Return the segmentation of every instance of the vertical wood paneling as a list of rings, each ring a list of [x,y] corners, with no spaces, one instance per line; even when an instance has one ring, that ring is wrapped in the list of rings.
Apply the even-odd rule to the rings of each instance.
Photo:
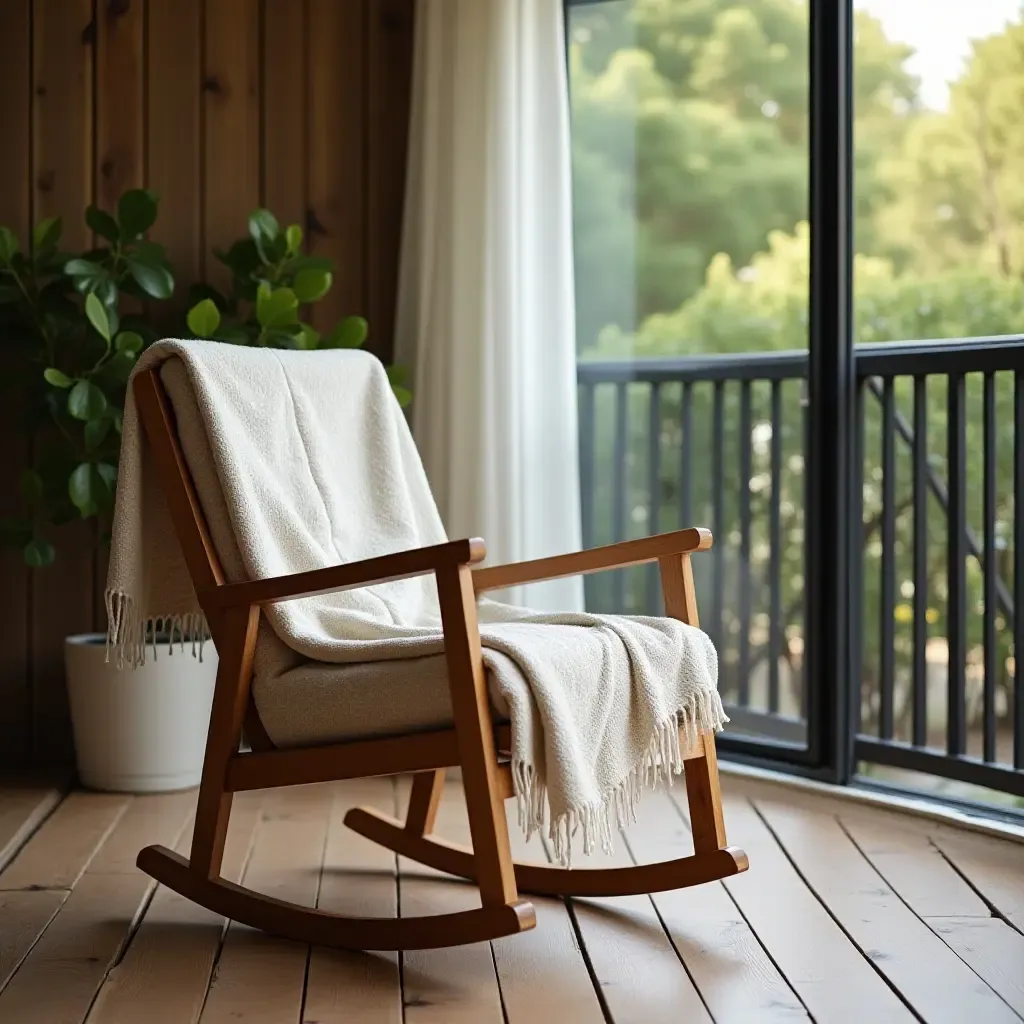
[[[9,146],[0,162],[0,224],[11,228],[24,243],[31,220],[31,146],[31,0],[0,0],[0,65],[3,86],[0,103],[0,139],[23,140],[23,144]],[[0,549],[0,683],[0,764],[24,764],[30,752],[28,723],[31,713],[28,665],[29,620],[28,609],[30,581],[19,551]],[[28,463],[29,443],[19,426],[22,414],[15,395],[5,389],[0,392],[0,430],[6,454],[5,483],[0,489],[0,516],[14,516],[20,512],[17,487],[11,485]]]
[[[367,5],[364,1],[341,3],[331,0],[309,0],[311,24],[309,51],[310,89],[310,192],[307,232],[310,251],[332,258],[336,264],[335,283],[330,293],[315,307],[313,322],[318,329],[327,328],[343,315],[366,312],[366,164],[364,156],[367,111],[365,102]]]
[[[33,13],[34,143],[34,217],[63,215],[65,248],[87,247],[91,240],[82,215],[93,196],[93,89],[96,28],[93,0],[35,0]],[[32,665],[33,709],[32,738],[34,758],[40,761],[66,759],[72,748],[63,666],[64,637],[90,629],[93,619],[93,530],[87,522],[67,525],[55,533],[56,564],[35,574],[33,582]]]
[[[165,245],[176,274],[174,315],[184,312],[188,284],[200,280],[203,272],[202,197],[203,137],[201,115],[202,51],[202,0],[150,0],[147,6],[146,47],[147,97],[146,127],[147,161],[147,186],[160,195],[159,215],[152,237]],[[181,329],[171,316],[164,330]]]
[[[307,180],[308,94],[307,82],[308,0],[264,0],[262,51],[263,84],[262,131],[263,186],[261,202],[275,214],[282,225],[297,223],[304,226],[307,203]]]
[[[160,214],[152,236],[167,245],[178,283],[175,304],[158,326],[170,334],[180,331],[188,286],[205,278],[224,286],[227,275],[209,252],[246,234],[248,213],[262,202],[283,221],[303,224],[310,249],[337,261],[336,284],[315,317],[322,327],[351,312],[371,319],[371,349],[386,359],[391,352],[404,183],[415,0],[0,0],[0,137],[9,142],[0,161],[0,220],[24,238],[31,222],[55,213],[64,217],[66,249],[86,248],[91,243],[83,211],[93,201],[110,210],[125,189],[142,183],[161,194]],[[101,626],[105,560],[95,555],[93,524],[72,524],[56,531],[57,563],[29,575],[18,552],[0,551],[0,764],[67,760],[72,750],[63,672],[63,637]],[[15,480],[31,454],[12,401],[0,402],[4,479]],[[0,516],[17,510],[17,495],[8,487],[0,489]]]
[[[397,291],[401,226],[409,133],[401,128],[408,125],[411,99],[415,0],[379,0],[369,6],[366,157],[367,208],[368,212],[366,247],[367,310],[371,331],[367,347],[382,357],[391,350],[394,330],[395,295]]]
[[[97,0],[96,25],[97,30],[95,115],[96,123],[96,202],[101,208],[114,211],[119,197],[125,189],[143,186],[145,155],[143,109],[144,91],[143,0]]]
[[[204,132],[205,141],[203,218],[205,247],[208,252],[215,247],[226,248],[237,238],[245,235],[248,214],[258,205],[260,197],[260,130],[259,0],[210,0],[205,5],[203,91]],[[217,286],[225,286],[229,279],[226,269],[212,258],[206,260],[206,279]]]

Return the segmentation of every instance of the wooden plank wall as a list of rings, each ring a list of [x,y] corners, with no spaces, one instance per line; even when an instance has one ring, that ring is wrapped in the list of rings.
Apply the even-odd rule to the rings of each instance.
[[[30,224],[47,215],[62,214],[68,244],[83,247],[89,241],[82,214],[88,202],[111,206],[124,188],[145,184],[162,195],[156,237],[168,246],[183,297],[190,281],[224,277],[210,250],[244,234],[249,210],[263,203],[283,221],[303,223],[311,251],[331,256],[338,265],[335,287],[317,315],[323,323],[343,313],[361,313],[371,320],[371,348],[385,359],[391,351],[412,63],[414,0],[0,0],[0,221],[23,237]],[[29,575],[16,553],[0,551],[0,765],[46,764],[68,760],[72,749],[62,664],[64,636],[104,626],[102,602],[104,560],[89,524],[74,525],[61,532],[56,565]],[[0,403],[1,517],[14,510],[17,475],[30,456],[29,440],[20,429],[17,408]]]

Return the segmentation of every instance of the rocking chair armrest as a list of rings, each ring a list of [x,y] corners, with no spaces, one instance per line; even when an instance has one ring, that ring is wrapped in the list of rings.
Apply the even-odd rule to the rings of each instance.
[[[474,589],[478,593],[519,584],[590,573],[655,561],[667,556],[709,549],[712,545],[712,536],[709,530],[701,528],[690,528],[638,539],[540,559],[474,569],[472,574]]]
[[[232,607],[270,604],[320,594],[362,587],[432,573],[447,567],[473,564],[482,560],[486,552],[483,539],[474,538],[459,540],[289,575],[217,586],[199,594],[203,608],[225,609]]]

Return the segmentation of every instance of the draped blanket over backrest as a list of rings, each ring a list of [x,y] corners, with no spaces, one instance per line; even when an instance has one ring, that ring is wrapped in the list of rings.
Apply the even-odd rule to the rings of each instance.
[[[302,352],[244,348],[205,341],[165,341],[146,351],[136,372],[166,363],[190,389],[202,423],[179,423],[178,435],[191,472],[214,482],[201,493],[206,518],[229,580],[274,577],[443,542],[447,539],[409,430],[379,361],[359,351]],[[643,789],[676,772],[699,734],[721,728],[725,718],[717,690],[717,654],[704,632],[671,619],[582,614],[541,615],[488,600],[479,601],[480,628],[492,697],[508,709],[513,735],[513,772],[521,823],[529,833],[545,824],[559,860],[568,862],[571,836],[581,828],[584,852],[610,847],[613,830],[626,824]],[[139,664],[157,627],[195,637],[204,624],[130,392],[126,404],[107,593],[110,645],[119,663]],[[281,650],[323,663],[390,662],[444,652],[434,577],[425,576],[273,604],[264,609],[274,640],[257,649],[265,661]],[[384,672],[378,700],[390,699]]]

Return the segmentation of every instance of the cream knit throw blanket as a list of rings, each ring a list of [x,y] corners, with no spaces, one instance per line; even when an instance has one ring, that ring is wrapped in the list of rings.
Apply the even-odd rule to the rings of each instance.
[[[190,469],[213,471],[224,501],[204,501],[204,511],[229,578],[257,580],[444,542],[446,537],[415,446],[380,362],[361,351],[300,352],[244,348],[204,341],[164,341],[148,350],[139,361],[139,371],[179,358],[203,420],[178,429]],[[486,599],[479,602],[481,633],[492,701],[508,708],[513,738],[513,775],[521,822],[528,835],[546,825],[559,861],[569,863],[572,836],[580,829],[584,853],[611,846],[613,831],[629,822],[641,791],[682,770],[683,759],[699,734],[720,729],[726,720],[717,690],[717,654],[704,632],[671,619],[584,614],[538,615]],[[129,391],[125,414],[107,593],[109,640],[119,662],[140,663],[157,624],[193,636],[205,626]],[[443,644],[435,582],[428,576],[270,605],[265,609],[270,628],[291,651],[323,663],[382,662],[441,653]],[[272,637],[257,650],[257,672],[273,671],[274,650],[285,649]],[[238,550],[228,559],[223,550],[233,541]],[[379,700],[389,700],[385,682]]]

